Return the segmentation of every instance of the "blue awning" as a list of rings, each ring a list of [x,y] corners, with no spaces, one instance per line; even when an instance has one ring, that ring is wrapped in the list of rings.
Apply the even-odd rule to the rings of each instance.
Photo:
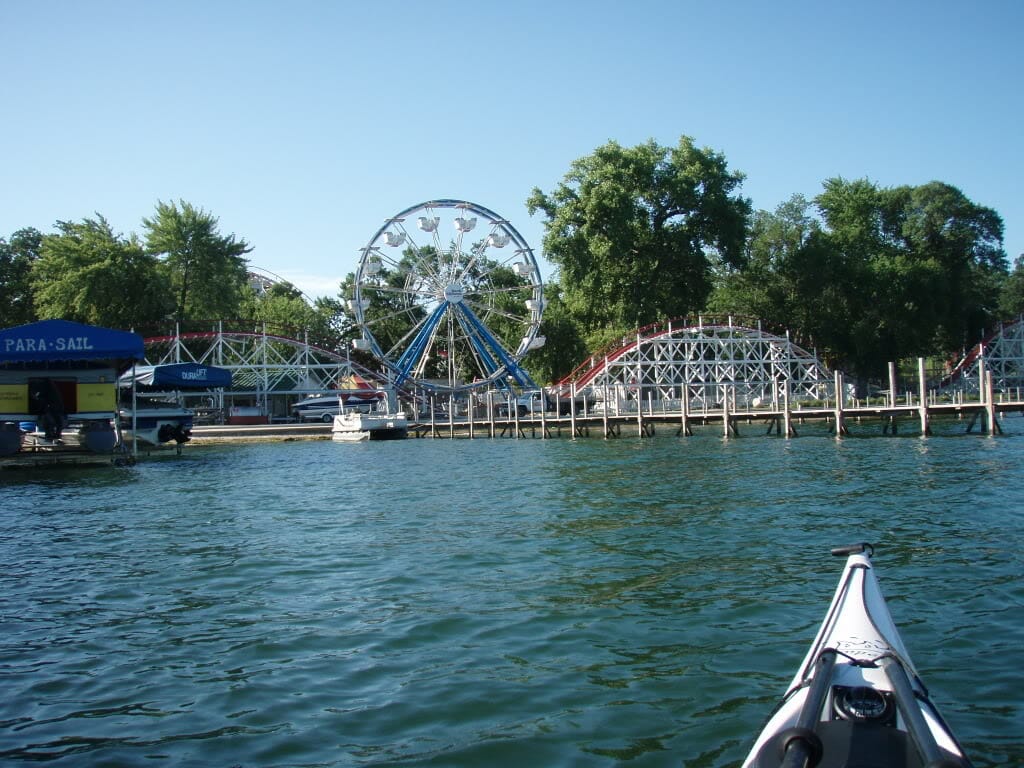
[[[180,389],[184,388],[199,389],[225,387],[230,387],[232,382],[232,372],[228,369],[191,363],[137,366],[121,375],[119,381],[120,387],[130,387],[134,378],[136,386],[153,387],[160,387],[168,389]]]
[[[54,319],[37,322],[0,330],[0,364],[14,362],[47,362],[60,361],[144,359],[144,343],[142,337],[135,333],[92,326],[70,321]]]

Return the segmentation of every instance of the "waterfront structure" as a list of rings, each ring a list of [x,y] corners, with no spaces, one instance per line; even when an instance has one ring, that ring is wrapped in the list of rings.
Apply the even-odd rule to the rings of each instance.
[[[96,454],[110,456],[121,442],[117,414],[117,371],[143,357],[143,338],[137,334],[57,319],[51,319],[0,330],[0,456],[46,462],[78,460],[83,455]]]
[[[231,419],[263,421],[288,418],[295,402],[313,395],[335,393],[355,377],[375,386],[385,379],[381,374],[370,371],[350,359],[349,355],[310,344],[307,338],[301,340],[271,333],[263,326],[255,330],[227,330],[219,322],[214,330],[206,332],[175,333],[146,339],[147,360],[156,365],[187,362],[216,366],[231,371],[232,388],[199,395],[182,394],[191,399],[199,421],[225,422]]]
[[[590,356],[565,379],[546,390],[546,401],[554,404],[552,417],[587,419],[609,415],[611,424],[622,422],[617,416],[673,417],[677,422],[718,417],[713,414],[779,414],[827,409],[834,415],[858,405],[841,372],[829,370],[814,353],[793,342],[786,332],[771,333],[755,322],[744,324],[732,319],[697,318],[663,323],[643,329],[603,354]],[[234,389],[212,394],[216,401],[209,406],[223,416],[246,406],[267,419],[287,418],[294,402],[312,394],[333,392],[357,375],[374,387],[387,387],[387,374],[357,365],[346,353],[323,349],[301,340],[268,333],[266,329],[239,331],[218,327],[210,332],[177,334],[145,340],[150,363],[195,362],[228,368],[233,372]],[[975,404],[992,403],[983,413],[988,432],[997,424],[995,411],[1019,399],[1024,387],[1024,326],[1019,322],[1005,327],[966,357],[946,381],[926,380],[922,370],[912,383],[899,382],[891,365],[889,387],[860,405],[901,409],[890,413],[890,429],[897,429],[898,415],[910,408],[919,420],[922,391],[927,406]],[[407,406],[411,397],[421,398],[413,412],[421,423],[447,426],[449,422],[470,420],[515,423],[518,394],[507,390],[485,390],[458,397],[453,393],[436,397],[410,389],[402,395]],[[537,424],[548,415],[533,412],[523,423]],[[981,374],[991,375],[991,396]]]
[[[759,327],[736,324],[731,317],[723,320],[699,317],[694,320],[675,320],[638,330],[633,337],[624,338],[618,347],[590,357],[559,383],[561,391],[577,392],[589,388],[596,398],[617,411],[627,406],[628,401],[680,404],[701,410],[721,406],[727,399],[731,408],[770,405],[778,408],[787,400],[824,400],[834,385],[834,376],[816,356],[791,341],[788,335],[771,334]]]

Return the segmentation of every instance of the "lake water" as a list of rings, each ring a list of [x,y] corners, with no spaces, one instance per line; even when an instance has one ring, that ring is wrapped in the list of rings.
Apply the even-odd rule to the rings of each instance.
[[[66,766],[736,766],[795,671],[824,613],[842,567],[828,548],[863,540],[874,542],[879,579],[913,658],[939,706],[978,766],[1024,765],[1024,514],[1024,436],[742,438],[726,440],[710,430],[687,439],[417,440],[356,444],[305,442],[206,447],[125,468],[4,472],[0,478],[0,763]]]

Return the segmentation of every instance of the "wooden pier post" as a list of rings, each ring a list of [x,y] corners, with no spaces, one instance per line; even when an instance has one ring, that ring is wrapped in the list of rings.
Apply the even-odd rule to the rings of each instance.
[[[787,439],[795,435],[792,425],[790,406],[790,393],[789,380],[787,377],[783,391],[783,420],[785,436]]]
[[[738,436],[738,430],[732,422],[729,399],[729,392],[727,387],[723,385],[721,391],[722,401],[723,433],[725,438],[729,437],[731,432],[733,436]]]
[[[993,380],[991,370],[986,370],[984,374],[985,384],[985,410],[988,421],[988,433],[993,436],[1002,432],[997,420],[997,416],[995,404]]]
[[[679,434],[685,436],[692,436],[692,431],[689,425],[689,386],[684,382],[681,387],[682,391],[681,396],[681,422]]]
[[[889,387],[889,391],[888,404],[890,408],[895,408],[896,404],[897,389],[896,374],[896,368],[894,360],[888,363]]]
[[[929,414],[928,410],[925,367],[925,359],[919,356],[918,363],[919,412],[922,436],[930,435]]]
[[[834,382],[835,408],[834,412],[835,426],[835,434],[837,439],[849,433],[845,425],[843,410],[844,400],[844,385],[843,376],[841,372],[837,370],[834,374]]]
[[[607,377],[608,373],[608,358],[605,356],[604,363],[604,371],[605,375],[604,382],[604,395],[602,416],[603,426],[603,434],[607,440],[609,436],[608,425],[608,411],[610,403],[608,397],[608,381]]]
[[[646,437],[645,432],[643,418],[643,400],[642,385],[638,383],[637,385],[636,398],[636,410],[637,414],[636,418],[637,426],[637,437]]]
[[[542,440],[547,437],[546,415],[547,409],[547,393],[543,387],[542,387],[540,391],[541,396],[540,400],[541,416],[541,420]]]
[[[571,435],[574,440],[577,436],[576,423],[576,394],[577,396],[576,382],[572,382],[570,385],[570,419]]]
[[[979,385],[979,405],[984,406],[985,402],[986,384],[986,374],[987,368],[985,362],[983,346],[979,343],[978,365]]]

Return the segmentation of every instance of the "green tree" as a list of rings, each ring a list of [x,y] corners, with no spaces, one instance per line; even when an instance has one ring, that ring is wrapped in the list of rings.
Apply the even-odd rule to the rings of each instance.
[[[735,267],[742,262],[750,202],[737,193],[744,175],[729,171],[724,155],[694,146],[693,139],[683,136],[676,147],[665,149],[652,140],[631,149],[610,141],[590,155],[575,161],[561,183],[549,194],[535,188],[527,202],[531,215],[539,210],[546,217],[543,244],[546,257],[558,267],[558,277],[566,309],[587,336],[607,330],[626,331],[667,317],[678,316],[703,308],[712,287],[712,270],[716,262]]]
[[[995,288],[1007,270],[1002,244],[1003,224],[996,211],[973,203],[956,188],[938,181],[915,187],[880,188],[865,180],[829,179],[816,201],[827,228],[829,245],[849,267],[854,281],[848,288],[852,309],[848,343],[831,345],[860,377],[882,376],[887,362],[915,356],[947,355],[976,339],[981,329],[994,322],[998,296]]]
[[[705,308],[714,313],[746,315],[761,318],[772,318],[776,323],[793,326],[807,298],[802,281],[805,276],[799,266],[807,261],[805,253],[811,238],[820,234],[820,224],[804,196],[794,195],[790,200],[780,205],[775,212],[757,211],[751,218],[745,257],[742,269],[731,269],[723,265],[720,269],[715,288]]]
[[[745,265],[742,270],[731,270],[724,273],[708,304],[709,311],[721,314],[737,314],[760,318],[773,326],[790,331],[799,343],[819,350],[829,363],[836,363],[840,352],[848,349],[854,341],[850,326],[858,315],[856,287],[862,279],[856,271],[860,265],[844,258],[831,244],[811,203],[800,195],[795,195],[772,212],[759,211],[752,218]]]
[[[902,243],[906,252],[934,277],[928,286],[933,289],[929,303],[934,312],[934,344],[938,351],[950,351],[975,343],[985,328],[991,328],[999,318],[999,291],[1008,274],[1007,258],[1003,246],[1004,222],[995,210],[973,203],[957,187],[934,181],[920,186],[900,189],[903,206]]]
[[[855,374],[859,383],[883,375],[888,362],[910,357],[953,354],[994,322],[999,288],[1006,281],[1001,219],[992,210],[972,203],[958,189],[937,181],[916,187],[881,188],[866,180],[849,181],[838,178],[825,181],[823,192],[815,199],[816,217],[804,199],[795,197],[772,214],[761,212],[754,217],[745,268],[724,275],[710,303],[716,309],[751,313],[791,329],[801,341],[815,346],[827,362]]]
[[[999,307],[1001,319],[1006,320],[1024,316],[1024,252],[1015,259],[1013,268],[1000,288]]]
[[[182,324],[189,319],[199,320],[234,317],[238,314],[247,284],[247,260],[242,257],[253,249],[243,240],[236,240],[234,235],[220,235],[218,228],[218,219],[211,214],[184,201],[177,203],[157,203],[155,216],[143,220],[148,252],[164,257],[170,274],[176,300],[175,318]]]
[[[342,328],[338,324],[341,306],[336,300],[321,298],[312,303],[292,283],[283,282],[272,285],[261,294],[250,288],[243,297],[240,307],[240,317],[266,324],[279,332],[301,339],[305,338],[311,344],[333,351],[343,351],[344,342],[341,335]]]
[[[81,222],[56,222],[57,233],[42,237],[39,259],[33,263],[30,277],[39,318],[60,318],[114,328],[129,328],[148,325],[164,318],[173,308],[173,298],[169,281],[161,263],[146,253],[135,235],[127,239],[113,232],[108,222],[98,214],[96,219],[85,219]]]
[[[320,340],[314,343],[340,353],[350,351],[353,335],[352,324],[346,313],[344,305],[338,298],[326,297],[321,296],[314,299],[313,307],[316,313],[316,338]]]
[[[8,241],[0,237],[0,327],[14,326],[32,322],[37,319],[34,303],[30,278],[33,265],[38,259],[42,240],[42,233],[32,228],[26,228],[14,232]]]
[[[545,290],[545,306],[539,334],[545,337],[544,347],[528,352],[522,363],[537,383],[555,383],[571,372],[575,366],[587,356],[587,348],[578,326],[566,308],[557,285],[548,285]]]

